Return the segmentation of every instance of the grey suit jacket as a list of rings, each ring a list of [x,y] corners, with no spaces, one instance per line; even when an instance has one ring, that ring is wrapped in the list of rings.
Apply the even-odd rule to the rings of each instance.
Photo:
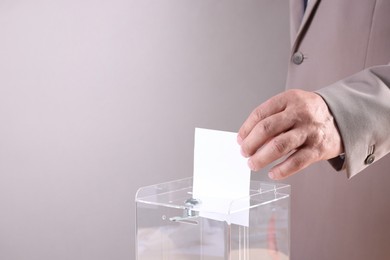
[[[336,260],[341,259],[390,259],[390,161],[389,155],[382,159],[390,150],[390,0],[310,0],[305,13],[303,11],[303,0],[290,0],[292,46],[287,79],[287,88],[298,88],[317,92],[323,97],[335,117],[345,147],[345,160],[341,165],[338,159],[330,161],[339,168],[346,169],[348,177],[357,176],[350,179],[336,172],[325,162],[318,163],[286,180],[292,185],[292,242],[292,259]]]
[[[325,100],[336,119],[345,148],[345,160],[344,165],[336,165],[338,169],[345,168],[349,177],[353,176],[375,161],[386,155],[390,150],[390,68],[388,64],[390,60],[390,0],[310,0],[303,17],[303,0],[291,0],[291,19],[292,59],[290,63],[287,84],[287,88],[301,88],[309,90],[316,90]],[[293,57],[298,58],[294,63]]]

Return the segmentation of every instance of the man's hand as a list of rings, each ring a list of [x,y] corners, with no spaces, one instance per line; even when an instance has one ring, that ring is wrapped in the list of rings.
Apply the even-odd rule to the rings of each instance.
[[[318,94],[301,90],[289,90],[273,97],[255,109],[241,127],[238,134],[237,140],[240,145],[243,156],[248,157],[248,164],[252,171],[256,171],[264,167],[270,163],[286,155],[290,155],[284,161],[275,166],[270,170],[269,177],[273,179],[281,179],[289,176],[320,160],[327,160],[335,157],[343,153],[343,147],[340,135],[336,126],[334,119],[325,102]]]

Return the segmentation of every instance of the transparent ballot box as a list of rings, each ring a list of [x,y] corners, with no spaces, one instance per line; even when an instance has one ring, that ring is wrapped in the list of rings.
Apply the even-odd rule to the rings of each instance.
[[[213,212],[213,208],[202,208],[202,202],[192,197],[192,178],[179,180],[140,188],[136,195],[136,259],[141,260],[228,260],[284,260],[289,259],[290,241],[290,186],[278,183],[267,183],[255,181],[251,181],[249,196],[241,199],[229,201],[227,213]]]

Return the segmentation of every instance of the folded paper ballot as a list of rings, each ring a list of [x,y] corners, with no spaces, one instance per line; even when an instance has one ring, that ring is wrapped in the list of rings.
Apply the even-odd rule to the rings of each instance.
[[[200,216],[213,219],[226,221],[244,226],[248,226],[249,195],[250,181],[250,170],[247,164],[247,159],[242,156],[240,152],[240,147],[237,142],[237,133],[206,129],[196,128],[195,133],[193,185],[193,197],[201,202],[198,206]],[[232,205],[234,203],[235,209],[247,209],[232,214]]]

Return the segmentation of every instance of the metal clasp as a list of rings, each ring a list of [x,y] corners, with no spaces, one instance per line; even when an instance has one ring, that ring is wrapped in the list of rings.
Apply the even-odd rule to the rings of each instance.
[[[193,209],[193,208],[201,203],[200,200],[198,200],[194,198],[189,198],[191,199],[187,199],[184,203],[185,207],[184,211],[183,216],[179,217],[180,216],[174,217],[172,217],[168,220],[175,222],[180,222],[184,223],[197,225],[198,223],[198,221],[194,220],[193,219],[199,216],[199,212],[194,210]]]

